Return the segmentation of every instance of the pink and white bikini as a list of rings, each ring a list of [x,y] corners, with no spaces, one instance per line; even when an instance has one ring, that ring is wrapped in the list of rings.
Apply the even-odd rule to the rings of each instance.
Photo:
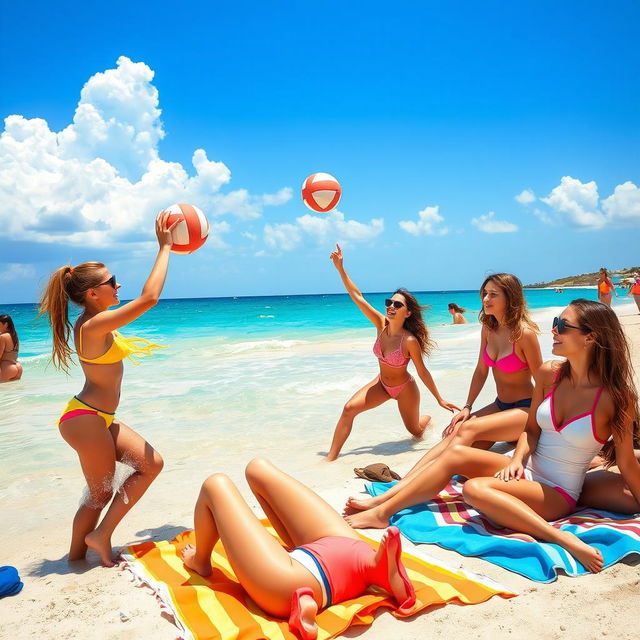
[[[380,338],[383,332],[387,330],[388,324],[378,335],[373,347],[373,352],[379,361],[393,368],[405,368],[411,359],[403,355],[402,346],[405,336],[404,332],[403,334],[400,343],[397,349],[386,355],[383,354],[380,342]],[[380,382],[388,394],[392,398],[397,398],[407,384],[415,379],[409,374],[409,378],[400,385],[392,386],[386,385],[380,377]]]
[[[595,426],[595,410],[603,389],[598,389],[590,411],[572,418],[557,426],[554,409],[554,395],[557,385],[556,384],[539,406],[536,415],[541,432],[535,451],[531,455],[525,467],[525,478],[550,486],[563,495],[573,510],[580,494],[586,473],[593,458],[601,449],[605,442],[597,437]]]

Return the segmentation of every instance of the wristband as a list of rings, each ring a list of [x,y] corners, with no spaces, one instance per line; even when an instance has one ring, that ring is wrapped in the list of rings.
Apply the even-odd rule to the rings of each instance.
[[[463,408],[464,409],[469,409],[471,412],[472,408],[472,405],[470,404],[465,404]]]

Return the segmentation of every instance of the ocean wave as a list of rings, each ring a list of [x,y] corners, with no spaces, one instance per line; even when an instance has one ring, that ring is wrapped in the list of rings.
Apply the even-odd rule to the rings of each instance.
[[[300,345],[308,344],[308,341],[300,340],[277,340],[263,340],[247,342],[234,343],[220,346],[219,352],[231,355],[240,354],[256,351],[278,351],[287,350]]]

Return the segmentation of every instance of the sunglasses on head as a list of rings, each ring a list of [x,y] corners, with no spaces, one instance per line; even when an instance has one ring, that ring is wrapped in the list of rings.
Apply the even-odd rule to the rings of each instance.
[[[110,278],[96,286],[102,286],[106,284],[108,284],[113,288],[115,289],[116,287],[117,282],[115,274],[114,276],[113,274]]]
[[[554,317],[553,321],[552,328],[557,330],[558,334],[562,334],[567,329],[576,329],[585,332],[589,330],[586,327],[573,325],[569,323],[564,319],[560,317]]]
[[[405,306],[405,304],[397,300],[387,299],[385,299],[385,305],[387,308],[392,306],[396,309],[399,309]]]

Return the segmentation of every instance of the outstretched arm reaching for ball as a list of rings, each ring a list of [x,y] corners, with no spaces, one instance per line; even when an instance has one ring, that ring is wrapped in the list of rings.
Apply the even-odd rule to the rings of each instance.
[[[373,306],[368,303],[359,289],[351,279],[346,272],[343,265],[343,255],[340,246],[336,243],[336,249],[330,254],[330,258],[340,275],[343,283],[349,295],[361,311],[371,322],[380,331],[385,327],[385,318],[383,314],[376,310]]]
[[[158,214],[155,224],[155,229],[159,247],[155,261],[150,274],[144,285],[140,296],[117,309],[103,311],[84,323],[84,333],[91,332],[101,334],[117,329],[133,321],[157,303],[164,285],[168,268],[170,251],[172,244],[172,230],[178,224],[179,220],[174,221],[169,227],[168,222],[169,212],[163,211]]]

